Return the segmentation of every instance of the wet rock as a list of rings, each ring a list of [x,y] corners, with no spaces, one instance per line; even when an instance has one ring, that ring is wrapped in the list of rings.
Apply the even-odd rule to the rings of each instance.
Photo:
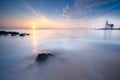
[[[47,53],[41,53],[43,54],[38,54],[36,58],[36,59],[37,62],[41,62],[46,60],[50,57],[55,55]]]
[[[18,32],[14,32],[4,31],[0,31],[0,35],[5,35],[9,34],[14,35],[18,35],[19,33]]]
[[[0,31],[0,35],[8,35],[10,33],[5,31]]]
[[[26,36],[31,35],[26,33],[22,33],[18,35],[22,37]]]
[[[20,33],[22,34],[19,34],[19,36],[23,37],[27,34],[24,33]]]
[[[17,32],[10,32],[8,33],[12,35],[10,36],[16,36],[20,34]]]
[[[29,34],[25,33],[27,34],[25,35],[31,35]]]

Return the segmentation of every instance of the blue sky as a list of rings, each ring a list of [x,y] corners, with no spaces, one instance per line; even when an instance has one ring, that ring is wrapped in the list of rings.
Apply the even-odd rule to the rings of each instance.
[[[115,24],[118,28],[120,24],[119,22],[120,20],[119,12],[120,14],[120,0],[0,0],[0,27],[6,27],[10,28],[14,27],[21,28],[29,28],[33,26],[35,26],[38,28],[72,28],[91,27],[99,27],[103,26],[106,19],[108,19],[110,22]]]

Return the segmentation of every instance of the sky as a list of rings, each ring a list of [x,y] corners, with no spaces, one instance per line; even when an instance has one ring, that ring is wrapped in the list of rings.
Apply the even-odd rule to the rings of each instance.
[[[120,27],[120,0],[0,0],[0,28],[39,28],[95,28],[104,27],[106,19],[107,21],[108,19],[109,23],[113,23],[115,26],[116,27]]]

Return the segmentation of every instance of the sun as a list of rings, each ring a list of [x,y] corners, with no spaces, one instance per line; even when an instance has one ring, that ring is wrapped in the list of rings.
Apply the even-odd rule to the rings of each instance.
[[[34,25],[33,24],[32,29],[35,29],[37,27]]]
[[[38,23],[34,22],[30,22],[30,26],[32,29],[36,29],[38,27]]]

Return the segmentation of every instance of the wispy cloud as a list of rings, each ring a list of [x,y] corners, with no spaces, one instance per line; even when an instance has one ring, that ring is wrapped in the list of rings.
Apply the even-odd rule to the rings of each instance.
[[[40,16],[38,12],[32,8],[26,0],[22,0],[23,4],[33,13],[38,16]]]
[[[77,17],[82,18],[89,18],[87,17],[91,18],[94,18],[104,14],[108,12],[111,12],[109,11],[117,6],[118,5],[114,3],[120,3],[120,0],[75,0],[73,5],[72,6],[66,5],[63,9],[63,15],[69,17],[67,18],[71,17],[74,18],[79,18]]]
[[[23,3],[26,7],[27,8],[36,16],[40,19],[44,21],[49,20],[41,13],[40,12],[40,11],[35,10],[26,0],[22,0]]]
[[[38,24],[46,24],[51,22],[51,20],[40,12],[40,9],[39,11],[33,8],[27,1],[28,0],[22,0],[23,3],[29,11],[31,11],[34,17],[33,21],[32,19],[30,23],[33,24],[35,24],[39,26]]]

